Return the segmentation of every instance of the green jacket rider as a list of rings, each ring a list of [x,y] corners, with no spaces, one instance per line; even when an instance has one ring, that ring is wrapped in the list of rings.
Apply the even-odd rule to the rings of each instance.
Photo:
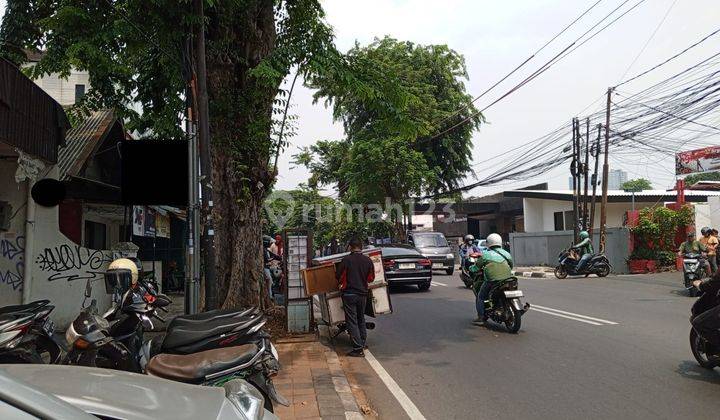
[[[487,298],[492,286],[494,282],[502,281],[513,277],[512,269],[513,267],[513,262],[511,254],[502,249],[502,239],[499,234],[493,233],[486,238],[488,250],[483,251],[482,256],[471,269],[471,273],[483,275],[476,275],[474,279],[473,290],[476,295],[476,309],[478,316],[474,323],[480,326],[484,325],[486,320],[485,317],[484,302]]]
[[[576,267],[576,273],[582,274],[584,269],[594,254],[594,250],[592,244],[589,233],[586,231],[581,231],[579,234],[580,242],[572,246],[573,249],[577,249],[581,254],[581,257]]]

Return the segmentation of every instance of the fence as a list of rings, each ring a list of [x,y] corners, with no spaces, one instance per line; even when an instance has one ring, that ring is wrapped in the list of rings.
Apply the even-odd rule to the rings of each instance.
[[[573,231],[549,231],[551,232],[510,233],[510,244],[514,262],[518,266],[535,266],[539,265],[550,266],[557,266],[558,254],[569,246],[573,239]],[[629,231],[624,228],[608,228],[606,236],[606,255],[612,266],[612,272],[618,274],[628,273],[626,259],[629,255]],[[595,250],[599,250],[599,234],[595,234],[593,238],[593,245]]]

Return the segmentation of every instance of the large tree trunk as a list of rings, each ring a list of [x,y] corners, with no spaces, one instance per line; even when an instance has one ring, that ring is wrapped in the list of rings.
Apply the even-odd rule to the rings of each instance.
[[[272,0],[247,1],[247,6],[242,8],[218,2],[209,14],[207,67],[209,96],[211,113],[211,137],[213,141],[213,177],[215,237],[217,276],[217,302],[224,308],[253,305],[265,308],[270,302],[264,280],[261,229],[262,203],[275,176],[269,169],[271,115],[272,103],[279,85],[249,75],[249,71],[255,67],[274,50],[276,36]]]

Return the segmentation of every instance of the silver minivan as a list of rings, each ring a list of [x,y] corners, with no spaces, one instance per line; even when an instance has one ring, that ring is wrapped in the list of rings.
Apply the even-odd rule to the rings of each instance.
[[[425,231],[408,232],[408,242],[417,249],[424,256],[431,260],[433,270],[443,270],[449,275],[453,275],[455,264],[455,257],[443,233],[439,232]]]

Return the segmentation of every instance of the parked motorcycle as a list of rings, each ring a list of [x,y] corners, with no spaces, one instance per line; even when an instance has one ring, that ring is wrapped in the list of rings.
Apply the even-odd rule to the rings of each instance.
[[[705,260],[701,254],[693,253],[685,253],[683,260],[683,268],[684,286],[688,291],[689,297],[695,297],[699,294],[699,290],[691,283],[696,280],[701,280],[706,277],[706,269]]]
[[[488,299],[484,301],[485,309],[488,318],[499,324],[504,324],[508,331],[513,334],[518,332],[521,327],[521,317],[530,307],[529,303],[522,304],[521,299],[524,296],[522,291],[518,289],[518,283],[517,278],[514,277],[495,283],[490,291]]]
[[[460,277],[464,284],[467,288],[471,288],[473,283],[473,275],[470,271],[470,267],[474,266],[482,254],[478,253],[472,253],[466,257],[462,263]]]
[[[66,364],[103,367],[147,373],[177,381],[207,385],[221,385],[234,378],[242,378],[253,384],[266,398],[266,409],[272,411],[272,401],[285,405],[289,404],[275,389],[271,379],[279,369],[278,355],[267,334],[261,330],[266,321],[258,309],[239,311],[214,311],[186,317],[178,317],[169,324],[166,334],[156,339],[143,342],[144,329],[153,329],[153,318],[165,321],[156,313],[171,303],[168,297],[157,292],[153,285],[140,281],[134,287],[106,276],[106,291],[113,293],[113,305],[103,316],[99,315],[94,300],[69,327],[66,336],[71,349],[64,360]],[[86,287],[86,296],[90,297],[91,285],[89,281]]]
[[[0,308],[0,363],[56,363],[60,361],[62,352],[61,347],[53,337],[54,325],[49,316],[54,308],[48,300],[40,300],[23,305],[7,306]]]
[[[712,369],[720,365],[720,348],[713,345],[705,338],[700,335],[694,328],[691,328],[690,335],[690,346],[693,355],[702,368]],[[696,300],[691,309],[691,320],[706,311],[720,304],[720,299],[718,296],[718,290],[720,290],[720,284],[716,283],[716,285],[705,292]]]
[[[577,268],[580,259],[575,250],[571,247],[562,251],[558,256],[558,265],[554,271],[556,278],[563,279],[570,275],[583,275],[588,276],[595,273],[598,277],[606,277],[611,272],[611,266],[607,257],[603,254],[594,254],[580,273]]]

